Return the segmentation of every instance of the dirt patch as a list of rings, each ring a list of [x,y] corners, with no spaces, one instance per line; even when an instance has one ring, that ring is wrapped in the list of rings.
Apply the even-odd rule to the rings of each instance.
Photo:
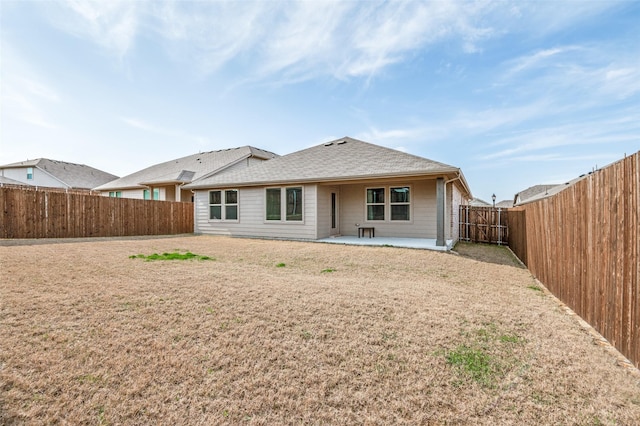
[[[502,265],[512,266],[520,268],[525,268],[522,264],[512,252],[507,247],[489,244],[479,244],[463,242],[458,242],[453,249],[454,252],[464,257],[480,261]]]
[[[532,288],[537,284],[526,270],[442,253],[407,249],[204,237],[128,240],[0,247],[0,423],[9,424],[245,424],[456,424],[634,424],[640,416],[640,386],[639,377],[616,365],[616,359],[549,296]],[[178,251],[196,253],[216,260],[147,261],[128,256]]]

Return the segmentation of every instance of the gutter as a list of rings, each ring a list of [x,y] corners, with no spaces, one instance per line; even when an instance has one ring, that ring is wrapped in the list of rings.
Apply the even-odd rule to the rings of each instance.
[[[459,169],[451,169],[447,170],[440,170],[428,173],[410,172],[404,174],[392,173],[373,175],[348,176],[344,177],[323,177],[303,179],[278,180],[247,182],[225,182],[208,184],[193,185],[189,185],[188,189],[200,190],[201,189],[209,189],[233,187],[246,187],[259,186],[280,185],[284,184],[289,185],[312,183],[339,182],[358,181],[362,180],[365,181],[383,178],[393,178],[428,177],[441,176],[446,173],[455,172],[459,174]],[[457,177],[451,180],[459,179],[461,177]],[[468,190],[468,185],[464,187]]]

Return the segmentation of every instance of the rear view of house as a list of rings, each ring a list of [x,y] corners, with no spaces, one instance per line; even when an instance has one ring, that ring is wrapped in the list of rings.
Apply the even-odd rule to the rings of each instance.
[[[222,235],[313,240],[339,235],[354,236],[365,230],[381,237],[397,237],[437,239],[439,245],[444,246],[447,240],[454,243],[458,238],[457,214],[459,205],[472,196],[460,168],[346,137],[280,157],[240,170],[230,170],[196,180],[184,187],[195,191],[195,232]]]
[[[29,160],[0,166],[0,182],[8,184],[15,184],[42,187],[87,190],[114,180],[119,177],[86,165],[41,158],[42,159]]]
[[[228,170],[240,169],[276,157],[276,154],[249,146],[199,153],[158,164],[148,167],[118,179],[97,187],[93,189],[101,192],[105,196],[141,199],[149,199],[171,201],[192,201],[192,195],[190,190],[184,189],[184,185],[198,179]]]

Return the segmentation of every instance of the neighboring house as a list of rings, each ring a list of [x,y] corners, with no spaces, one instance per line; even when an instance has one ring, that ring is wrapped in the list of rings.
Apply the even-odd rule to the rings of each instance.
[[[5,185],[12,185],[19,186],[26,185],[22,182],[18,181],[8,178],[4,177],[0,175],[0,186]]]
[[[512,208],[513,206],[513,201],[511,200],[503,200],[501,201],[496,203],[495,207],[498,208]]]
[[[225,170],[233,170],[245,168],[253,164],[257,164],[278,156],[273,153],[249,146],[200,153],[157,164],[97,187],[93,190],[100,191],[104,196],[144,199],[150,199],[170,201],[192,201],[192,194],[190,190],[184,189],[185,185],[197,179],[215,174]]]
[[[526,203],[534,199],[544,198],[544,197],[549,195],[549,191],[552,191],[554,188],[562,186],[558,184],[547,184],[545,185],[535,185],[515,194],[513,202],[513,206],[516,206],[520,204]]]
[[[489,207],[493,206],[489,203],[479,198],[474,198],[470,200],[469,199],[468,205],[474,207]]]
[[[248,168],[216,174],[195,181],[185,187],[195,191],[195,233],[256,237],[315,240],[338,235],[357,236],[361,227],[375,228],[375,237],[408,237],[436,239],[439,246],[444,246],[446,240],[458,241],[458,209],[472,196],[460,168],[346,137],[280,157]]]
[[[105,172],[85,165],[41,158],[42,159],[29,160],[0,166],[0,177],[16,181],[23,185],[58,188],[90,190],[90,189],[118,178],[117,176]]]

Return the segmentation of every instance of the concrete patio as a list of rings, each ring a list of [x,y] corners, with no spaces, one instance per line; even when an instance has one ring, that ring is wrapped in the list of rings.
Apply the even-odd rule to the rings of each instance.
[[[412,238],[378,237],[369,238],[369,237],[358,238],[357,236],[336,236],[317,240],[315,241],[319,242],[335,244],[354,245],[379,246],[388,246],[431,250],[442,251],[446,251],[451,249],[453,244],[452,240],[446,240],[446,246],[436,246],[436,239]]]

